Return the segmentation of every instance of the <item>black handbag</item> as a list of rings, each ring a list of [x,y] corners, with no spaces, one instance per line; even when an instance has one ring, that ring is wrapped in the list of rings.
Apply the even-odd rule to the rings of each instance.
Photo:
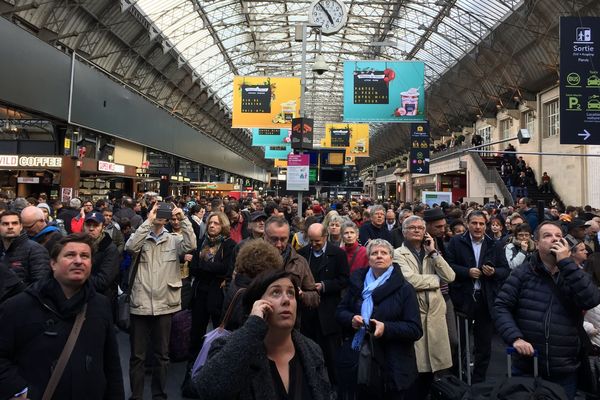
[[[382,396],[385,391],[385,356],[380,341],[374,338],[370,332],[367,332],[363,340],[358,356],[357,383],[361,390],[369,393],[375,398]]]

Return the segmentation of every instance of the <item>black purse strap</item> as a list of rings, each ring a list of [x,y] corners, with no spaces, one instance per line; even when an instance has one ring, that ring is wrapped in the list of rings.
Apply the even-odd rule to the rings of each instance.
[[[246,289],[245,288],[241,288],[236,291],[236,292],[229,305],[219,327],[223,329],[227,326],[227,325],[239,298],[243,293]]]
[[[136,253],[134,261],[131,268],[128,284],[126,291],[127,300],[130,300],[129,299],[137,272],[138,271],[139,263],[141,258],[141,254],[142,250],[141,250],[137,253]]]

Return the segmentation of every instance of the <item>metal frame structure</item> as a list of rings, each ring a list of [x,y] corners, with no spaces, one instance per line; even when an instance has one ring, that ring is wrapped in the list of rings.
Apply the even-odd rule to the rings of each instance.
[[[44,40],[67,52],[75,52],[191,124],[201,133],[212,137],[234,152],[266,168],[270,167],[261,149],[252,147],[250,133],[245,129],[231,129],[232,85],[234,75],[300,76],[301,44],[294,42],[294,25],[307,20],[308,0],[49,0],[39,3],[28,0],[0,0],[0,16],[10,19]],[[343,114],[343,61],[360,59],[421,60],[426,63],[426,82],[427,114],[433,133],[439,135],[472,124],[478,113],[496,111],[497,105],[515,106],[515,98],[527,98],[557,79],[558,47],[558,16],[563,15],[598,15],[600,2],[590,0],[345,0],[349,15],[347,26],[336,34],[322,37],[321,51],[331,69],[320,77],[308,72],[306,113],[315,119],[315,141],[320,140],[326,122],[340,122]],[[387,161],[408,149],[408,127],[400,124],[372,124],[371,157],[358,166]],[[309,46],[309,63],[318,50]]]

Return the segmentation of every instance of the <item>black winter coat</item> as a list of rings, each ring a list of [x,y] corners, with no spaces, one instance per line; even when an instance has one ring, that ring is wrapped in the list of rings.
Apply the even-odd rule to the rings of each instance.
[[[218,314],[221,312],[223,304],[223,292],[221,286],[225,280],[230,280],[232,269],[230,268],[233,251],[236,245],[235,241],[228,237],[221,245],[211,262],[201,259],[199,255],[203,244],[199,244],[198,249],[194,252],[194,256],[190,266],[190,275],[195,278],[192,289],[194,296],[197,296],[199,291],[208,292],[207,308],[211,313]],[[206,240],[206,236],[203,240]]]
[[[212,344],[206,364],[201,368],[195,380],[195,384],[201,398],[215,400],[227,400],[231,399],[252,400],[275,399],[276,395],[274,384],[264,342],[268,327],[264,320],[255,316],[250,316],[242,328],[232,333],[229,337],[217,339]],[[297,355],[301,360],[303,377],[311,391],[308,397],[317,400],[329,400],[331,391],[324,365],[323,356],[319,346],[296,331],[292,331],[292,338]]]
[[[563,260],[558,263],[559,272],[554,276],[557,287],[564,298],[570,300],[570,304],[563,304],[552,290],[550,274],[545,268],[536,251],[525,263],[514,269],[499,293],[495,303],[496,318],[495,323],[497,330],[507,344],[512,346],[515,340],[520,338],[532,344],[540,353],[539,368],[540,374],[545,377],[558,376],[574,372],[579,366],[579,351],[580,343],[577,325],[582,323],[581,315],[583,310],[591,309],[600,303],[600,291],[593,283],[589,275],[582,270],[569,258]],[[518,357],[514,364],[525,371],[532,371],[532,362]]]
[[[320,302],[317,310],[306,310],[307,314],[303,314],[303,321],[305,321],[304,316],[311,313],[316,312],[321,331],[322,335],[328,335],[340,332],[340,328],[336,321],[332,318],[341,299],[342,290],[346,288],[348,284],[349,274],[349,267],[346,253],[340,248],[328,242],[324,254],[316,261],[312,251],[311,245],[306,246],[299,250],[298,254],[302,256],[307,260],[313,276],[316,283],[323,282],[323,288],[320,294]],[[303,323],[302,326],[302,332],[308,336],[314,338],[319,336],[312,336],[316,333],[311,332],[311,328],[316,328]]]
[[[11,268],[24,283],[28,285],[45,278],[49,274],[50,268],[50,261],[49,254],[43,246],[29,239],[24,232],[19,237],[15,238],[10,244],[8,249],[4,249],[4,244],[0,240],[0,247],[1,261]]]
[[[57,361],[70,333],[77,314],[86,302],[88,303],[86,317],[76,344],[52,399],[61,400],[124,400],[124,390],[118,350],[109,303],[105,297],[96,293],[89,283],[70,299],[66,299],[57,281],[51,278],[38,282],[24,292],[6,301],[0,308],[0,399],[9,399],[24,388],[28,387],[28,399],[40,400],[48,382],[53,367]]]
[[[392,243],[392,235],[385,224],[385,223],[379,228],[374,226],[370,220],[362,225],[359,229],[359,241],[362,245],[366,245],[367,241],[371,239],[383,239],[391,243]]]
[[[385,356],[387,379],[392,385],[393,390],[404,390],[409,388],[417,377],[418,372],[414,347],[414,343],[422,337],[423,333],[418,302],[414,288],[405,280],[398,265],[393,263],[394,271],[386,282],[381,286],[374,290],[372,297],[374,304],[374,308],[371,318],[384,323],[384,332],[382,337],[374,340],[380,340],[382,345]],[[335,315],[336,319],[343,329],[344,337],[352,339],[356,331],[352,327],[352,318],[356,315],[360,315],[363,301],[362,292],[365,278],[369,268],[363,268],[354,271],[350,278],[350,282],[347,293],[338,307]]]
[[[116,298],[116,293],[117,279],[119,272],[119,268],[120,256],[117,248],[108,234],[104,232],[104,236],[93,253],[92,266],[92,272],[90,276],[90,280],[96,291],[106,296],[110,299]]]
[[[455,309],[471,316],[475,303],[473,298],[474,284],[474,279],[469,276],[469,268],[480,267],[487,263],[491,263],[495,268],[495,274],[489,277],[482,273],[480,278],[482,294],[486,302],[489,311],[492,316],[494,301],[498,291],[510,272],[502,249],[503,243],[497,242],[485,234],[482,245],[479,260],[475,259],[470,233],[468,231],[463,234],[452,238],[447,247],[445,259],[456,274],[455,281],[450,284],[450,295]]]

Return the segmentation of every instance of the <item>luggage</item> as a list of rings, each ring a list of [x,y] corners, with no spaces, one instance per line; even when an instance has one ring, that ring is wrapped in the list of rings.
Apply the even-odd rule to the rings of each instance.
[[[567,396],[561,386],[538,377],[538,354],[536,350],[533,357],[534,369],[534,377],[512,377],[512,362],[511,355],[517,352],[512,346],[507,349],[507,378],[501,381],[492,387],[489,383],[484,383],[473,386],[468,394],[462,400],[524,400],[528,399],[545,400],[566,400]]]
[[[458,338],[458,365],[459,377],[449,374],[441,376],[433,380],[430,393],[432,400],[462,400],[469,392],[471,383],[470,364],[470,350],[468,328],[468,320],[467,315],[456,312],[456,322]],[[465,342],[467,362],[466,370],[463,371],[462,352],[460,336],[461,336],[460,319],[463,318],[466,335]],[[463,372],[467,375],[467,384],[463,380]]]
[[[465,382],[453,375],[447,374],[435,379],[432,383],[430,394],[431,400],[460,400],[469,392],[469,387]]]
[[[183,310],[174,314],[172,319],[169,348],[169,354],[171,362],[177,362],[187,360],[189,356],[189,351],[191,335],[191,327],[192,321],[191,310]]]

